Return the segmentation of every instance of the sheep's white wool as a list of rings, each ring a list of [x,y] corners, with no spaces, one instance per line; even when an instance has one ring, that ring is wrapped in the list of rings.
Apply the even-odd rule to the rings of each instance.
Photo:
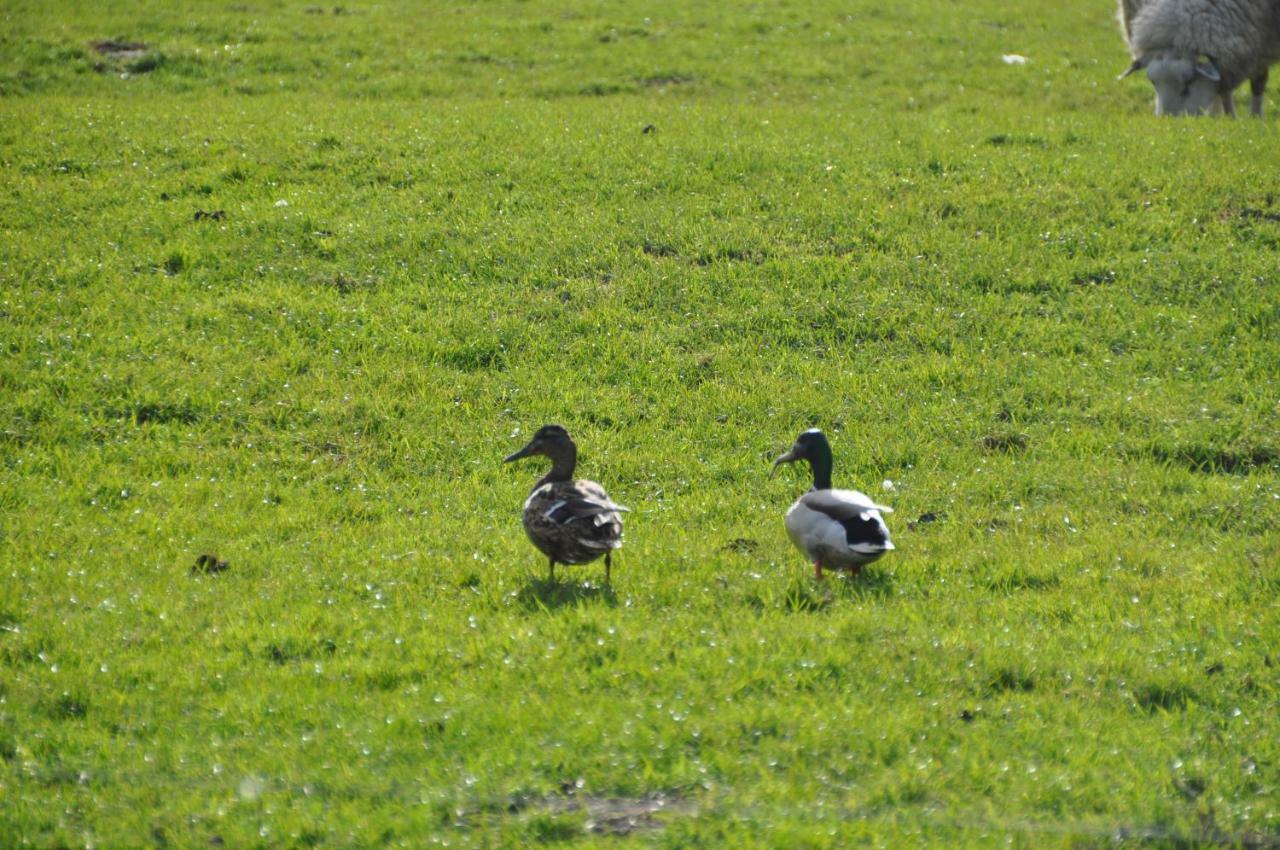
[[[1134,62],[1127,73],[1144,69],[1156,90],[1156,114],[1194,114],[1222,110],[1233,114],[1231,92],[1246,79],[1251,81],[1253,115],[1261,115],[1262,97],[1269,66],[1280,58],[1280,0],[1119,0],[1118,16]]]

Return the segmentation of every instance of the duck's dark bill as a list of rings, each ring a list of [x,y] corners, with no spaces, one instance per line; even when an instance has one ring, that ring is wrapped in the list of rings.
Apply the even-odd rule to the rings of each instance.
[[[503,463],[510,462],[529,456],[531,453],[529,444],[523,448],[512,454],[504,458]]]
[[[785,463],[790,463],[796,460],[795,452],[794,448],[775,460],[771,469],[770,478],[775,474],[779,466]]]

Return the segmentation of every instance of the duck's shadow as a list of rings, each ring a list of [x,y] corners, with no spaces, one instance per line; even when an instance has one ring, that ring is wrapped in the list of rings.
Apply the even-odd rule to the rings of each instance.
[[[836,580],[830,584],[838,597],[868,601],[886,599],[893,596],[895,591],[893,576],[889,571],[865,568],[857,577],[842,573],[833,576]]]
[[[611,584],[600,585],[588,582],[564,582],[543,578],[532,578],[516,594],[516,602],[526,610],[533,612],[554,610],[569,605],[575,605],[582,602],[598,600],[611,607],[616,606],[617,598]]]
[[[828,571],[823,582],[817,583],[810,577],[796,577],[783,589],[781,598],[784,609],[794,613],[826,611],[836,600],[848,600],[860,602],[880,601],[894,596],[894,586],[891,574],[887,572],[864,570],[860,575],[854,576],[839,571]]]

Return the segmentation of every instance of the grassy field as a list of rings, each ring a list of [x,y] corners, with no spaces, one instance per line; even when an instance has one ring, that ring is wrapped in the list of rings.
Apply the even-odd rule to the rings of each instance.
[[[0,847],[741,846],[1280,846],[1280,137],[1275,96],[1264,120],[1155,120],[1145,79],[1113,80],[1128,62],[1109,3],[771,0],[728,13],[716,2],[232,3],[5,3],[0,16]],[[582,471],[632,508],[610,588],[599,564],[562,569],[556,585],[520,528],[519,508],[541,464],[500,464],[544,422],[561,422],[579,439]],[[781,528],[785,508],[809,484],[798,469],[767,479],[771,459],[815,424],[832,437],[837,482],[889,503],[897,548],[857,579],[818,583]],[[192,574],[197,556],[215,552],[230,565],[218,575]]]

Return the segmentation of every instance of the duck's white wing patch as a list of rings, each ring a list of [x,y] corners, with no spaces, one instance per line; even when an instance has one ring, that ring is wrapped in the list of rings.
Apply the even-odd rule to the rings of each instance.
[[[848,544],[848,548],[861,554],[868,555],[877,555],[896,548],[892,542],[886,538],[882,543],[873,543],[865,542]]]
[[[588,548],[596,550],[603,551],[620,548],[622,546],[620,537],[600,538],[581,537],[576,538],[579,543]]]

